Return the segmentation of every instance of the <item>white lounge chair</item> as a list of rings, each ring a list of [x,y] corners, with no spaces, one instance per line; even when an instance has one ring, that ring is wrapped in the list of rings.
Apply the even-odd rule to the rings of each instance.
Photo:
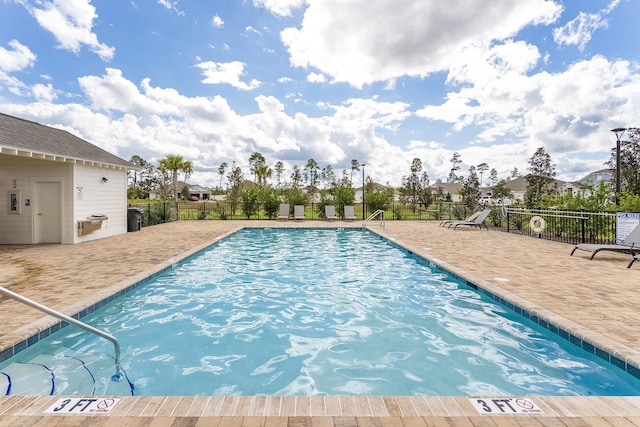
[[[297,220],[304,220],[305,218],[304,210],[304,206],[302,205],[295,205],[294,208],[294,219]]]
[[[472,221],[476,219],[482,212],[483,211],[478,211],[476,212],[470,216],[465,220],[463,221]],[[439,225],[443,227],[446,225],[451,224],[449,223],[456,221],[460,221],[458,220],[442,220]]]
[[[288,220],[289,216],[289,204],[280,204],[279,219],[280,220]]]
[[[354,206],[346,206],[345,204],[344,209],[344,219],[348,221],[354,221],[356,218],[354,212]]]
[[[591,252],[590,259],[593,259],[596,254],[601,251],[610,251],[626,253],[630,253],[634,259],[631,261],[635,261],[635,254],[640,252],[640,224],[638,224],[620,244],[579,244],[575,246],[570,255],[573,255],[576,250],[582,250]],[[628,265],[630,267],[633,262]]]
[[[488,231],[488,228],[484,222],[488,216],[491,212],[491,209],[486,209],[482,211],[475,219],[470,221],[464,220],[457,221],[453,221],[449,223],[448,228],[450,228],[453,226],[454,229],[460,226],[466,226],[482,228],[485,227]]]
[[[325,217],[327,221],[337,220],[337,217],[335,211],[335,206],[331,205],[325,205]]]

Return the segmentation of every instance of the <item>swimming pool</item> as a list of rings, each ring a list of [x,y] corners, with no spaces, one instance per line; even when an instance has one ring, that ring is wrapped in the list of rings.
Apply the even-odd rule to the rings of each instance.
[[[117,336],[123,345],[122,363],[136,395],[220,395],[239,394],[302,395],[345,394],[368,395],[636,395],[640,389],[637,379],[548,332],[405,251],[374,234],[355,230],[333,230],[251,229],[234,234],[87,317],[82,320]],[[18,355],[24,362],[34,355],[52,354],[59,360],[113,352],[108,344],[69,327]],[[68,394],[75,393],[67,381],[63,390]]]

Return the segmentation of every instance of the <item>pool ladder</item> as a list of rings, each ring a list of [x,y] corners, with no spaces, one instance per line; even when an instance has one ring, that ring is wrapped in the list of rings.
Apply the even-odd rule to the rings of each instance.
[[[365,220],[364,219],[362,226],[364,231],[366,228],[368,223],[370,222],[377,217],[379,217],[380,222],[379,223],[380,227],[383,228],[385,227],[384,219],[384,215],[385,211],[380,209],[378,209]]]
[[[29,306],[57,318],[68,323],[73,324],[85,330],[110,341],[113,343],[115,351],[115,365],[116,373],[111,378],[113,381],[120,382],[123,376],[121,371],[120,358],[120,345],[118,340],[113,336],[85,323],[38,303],[19,294],[13,292],[5,288],[0,286],[0,294],[2,294]]]

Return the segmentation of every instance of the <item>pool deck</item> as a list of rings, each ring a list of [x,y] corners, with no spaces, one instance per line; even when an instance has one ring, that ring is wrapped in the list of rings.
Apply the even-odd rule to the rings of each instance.
[[[465,228],[455,230],[438,227],[438,222],[388,221],[385,228],[370,226],[371,230],[424,257],[451,270],[458,275],[544,319],[549,320],[575,337],[595,344],[618,360],[640,367],[640,264],[627,269],[629,255],[601,252],[592,260],[582,250],[570,257],[571,245],[500,232]],[[544,413],[529,415],[484,415],[479,413],[466,397],[289,397],[267,396],[241,397],[124,397],[109,415],[47,415],[44,410],[58,400],[59,396],[1,396],[0,401],[0,426],[240,426],[572,426],[640,426],[640,397],[529,397]],[[145,228],[137,232],[75,245],[0,246],[0,285],[67,314],[72,314],[206,246],[217,239],[243,227],[360,227],[362,222],[286,221],[192,221],[166,224]],[[0,352],[55,323],[51,318],[0,295]]]

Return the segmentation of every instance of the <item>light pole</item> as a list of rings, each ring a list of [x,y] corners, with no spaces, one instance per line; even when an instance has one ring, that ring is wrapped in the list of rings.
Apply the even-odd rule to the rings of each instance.
[[[365,172],[365,168],[366,164],[361,164],[362,170],[362,200],[363,220],[365,220]]]
[[[623,135],[627,129],[625,128],[616,128],[611,130],[616,136],[616,174],[615,197],[616,205],[620,204],[619,203],[619,195],[621,187],[620,186],[620,177],[621,169],[620,165],[621,157],[621,152],[620,141]]]

